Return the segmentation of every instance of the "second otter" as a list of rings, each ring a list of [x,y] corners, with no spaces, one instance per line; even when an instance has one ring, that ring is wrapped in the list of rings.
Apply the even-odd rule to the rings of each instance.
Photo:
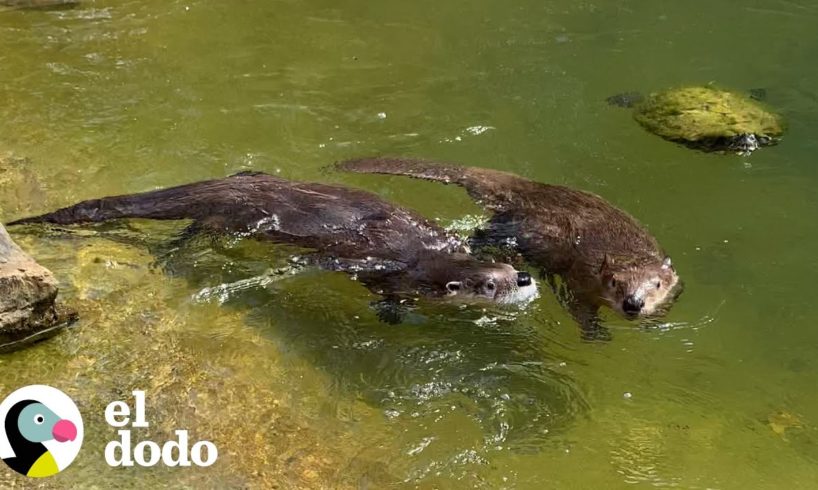
[[[308,262],[323,268],[355,274],[370,289],[387,297],[413,297],[418,295],[451,298],[471,298],[503,303],[524,302],[536,296],[537,287],[530,275],[506,264],[479,261],[467,254],[464,246],[446,234],[443,229],[413,212],[393,205],[371,193],[339,186],[291,181],[261,173],[245,172],[227,178],[201,182],[145,193],[90,200],[45,215],[19,220],[9,224],[36,223],[68,224],[105,221],[122,218],[144,218],[162,220],[193,219],[195,228],[230,233],[313,249],[314,253],[307,256]]]

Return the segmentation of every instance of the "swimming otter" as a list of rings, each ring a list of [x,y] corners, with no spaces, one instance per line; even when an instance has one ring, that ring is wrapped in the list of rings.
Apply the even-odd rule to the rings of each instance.
[[[605,305],[629,319],[662,313],[679,292],[680,282],[669,257],[663,252],[656,239],[633,217],[594,194],[565,187],[534,182],[507,172],[399,158],[365,158],[338,163],[337,167],[351,172],[393,174],[460,185],[495,214],[480,238],[494,243],[513,242],[524,258],[543,268],[546,273],[560,275],[573,297],[568,300],[571,312],[584,328],[595,330],[599,306]]]
[[[503,303],[521,302],[533,298],[538,289],[530,275],[503,263],[482,262],[466,254],[466,247],[448,235],[443,229],[413,212],[393,205],[370,193],[341,186],[291,181],[258,172],[244,172],[226,178],[201,182],[144,193],[90,200],[44,215],[19,220],[9,224],[40,223],[72,224],[124,218],[144,218],[162,220],[193,219],[192,229],[225,232],[314,249],[314,253],[307,255],[306,263],[328,269],[355,274],[369,289],[388,298],[423,296],[479,299]]]

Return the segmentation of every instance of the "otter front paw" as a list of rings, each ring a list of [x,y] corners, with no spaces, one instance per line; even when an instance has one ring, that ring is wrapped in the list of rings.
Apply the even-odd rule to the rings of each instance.
[[[376,315],[381,322],[392,325],[405,324],[420,324],[425,323],[426,317],[413,312],[412,304],[395,299],[383,299],[370,304],[375,311]]]
[[[596,322],[595,324],[581,326],[580,333],[582,341],[587,342],[608,342],[612,340],[612,335],[609,329]]]

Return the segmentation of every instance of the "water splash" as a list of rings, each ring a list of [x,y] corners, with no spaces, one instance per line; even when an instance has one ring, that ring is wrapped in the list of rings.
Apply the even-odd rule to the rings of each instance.
[[[271,284],[276,283],[289,278],[299,273],[302,269],[301,267],[293,266],[271,270],[264,274],[257,276],[215,286],[203,288],[192,296],[192,300],[197,303],[206,303],[215,301],[220,305],[227,303],[230,299],[242,292],[250,290],[263,288]]]

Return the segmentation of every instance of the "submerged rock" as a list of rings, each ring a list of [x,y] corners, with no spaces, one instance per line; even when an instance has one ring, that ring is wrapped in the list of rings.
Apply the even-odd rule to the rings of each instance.
[[[35,203],[41,204],[47,200],[46,193],[35,172],[32,163],[29,159],[17,157],[12,154],[0,154],[0,217],[7,219],[14,215],[21,215],[31,211],[30,206]]]
[[[0,224],[0,353],[16,350],[36,341],[52,336],[70,324],[76,318],[74,312],[55,303],[58,292],[57,281],[49,271],[37,263],[13,242],[4,227]]]
[[[22,9],[37,9],[41,10],[54,9],[63,9],[74,8],[80,4],[80,0],[0,0],[0,6]]]

